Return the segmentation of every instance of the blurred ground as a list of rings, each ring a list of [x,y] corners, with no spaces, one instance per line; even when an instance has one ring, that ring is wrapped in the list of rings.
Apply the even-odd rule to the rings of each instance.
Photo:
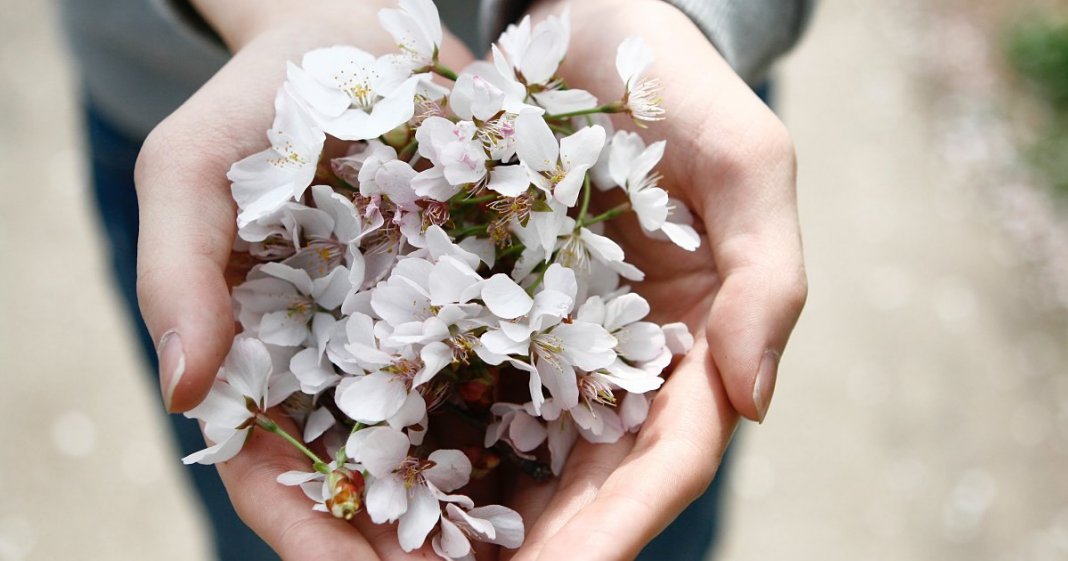
[[[968,22],[933,20],[922,2],[825,1],[806,41],[781,69],[780,108],[793,131],[801,164],[801,211],[812,290],[810,302],[782,366],[775,402],[766,424],[741,430],[735,456],[726,537],[717,559],[733,560],[1068,560],[1068,320],[1056,292],[1056,277],[1041,266],[1061,248],[1053,204],[1027,190],[1019,176],[1005,171],[1012,149],[993,134],[982,102],[991,88],[984,69],[968,58],[982,38]],[[72,78],[63,61],[47,2],[0,1],[0,9],[19,16],[0,19],[0,197],[0,248],[5,274],[0,275],[0,418],[0,561],[31,559],[139,560],[202,559],[205,551],[195,510],[184,492],[177,455],[164,447],[158,397],[146,381],[107,277],[107,265],[89,207]]]

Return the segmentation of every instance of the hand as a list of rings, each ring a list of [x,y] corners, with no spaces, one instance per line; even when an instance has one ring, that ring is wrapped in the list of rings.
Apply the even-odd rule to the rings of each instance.
[[[138,293],[143,315],[151,333],[160,344],[161,383],[166,407],[171,413],[189,410],[205,397],[230,346],[235,329],[227,278],[242,280],[246,271],[230,258],[235,235],[235,210],[226,173],[232,163],[267,146],[266,131],[273,121],[275,92],[284,79],[286,60],[297,61],[309,49],[337,44],[354,44],[377,55],[395,50],[394,40],[378,27],[376,15],[382,1],[322,0],[313,15],[302,3],[283,0],[239,0],[223,2],[195,2],[235,54],[232,60],[180,108],[153,131],[145,143],[137,163],[136,176],[140,214]],[[273,478],[289,469],[308,469],[308,462],[271,434],[256,434],[241,455],[218,468],[241,517],[288,561],[323,559],[407,559],[385,527],[354,531],[348,524],[313,511],[300,489],[277,484]],[[460,42],[447,35],[443,63],[459,69],[472,59]]]
[[[640,35],[656,54],[657,61],[649,74],[662,80],[667,121],[653,123],[642,133],[648,141],[667,139],[667,152],[658,170],[664,175],[661,185],[693,210],[703,242],[694,254],[646,237],[632,217],[611,222],[609,235],[623,245],[629,260],[647,274],[637,290],[651,303],[655,322],[685,321],[698,336],[694,348],[677,367],[653,403],[649,418],[637,436],[612,445],[590,445],[580,439],[558,483],[519,491],[514,504],[533,525],[515,561],[568,559],[580,552],[586,561],[619,561],[631,559],[709,485],[740,415],[760,422],[764,419],[774,386],[778,361],[807,295],[795,199],[795,162],[791,142],[782,124],[729,67],[689,18],[665,2],[645,0],[595,0],[572,4],[572,43],[561,72],[570,87],[587,89],[604,102],[620,98],[623,87],[613,65],[616,46],[629,35]],[[563,9],[559,0],[546,0],[535,6],[535,19]],[[615,123],[623,128],[634,128],[622,118]],[[612,207],[614,202],[601,200],[602,210]]]

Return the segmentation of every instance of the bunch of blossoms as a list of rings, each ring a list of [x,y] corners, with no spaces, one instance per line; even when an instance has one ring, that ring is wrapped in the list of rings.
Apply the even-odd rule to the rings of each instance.
[[[605,221],[632,211],[648,236],[669,240],[690,251],[700,244],[687,210],[657,185],[663,141],[646,146],[639,134],[610,133],[609,113],[626,113],[639,124],[663,119],[658,82],[645,76],[652,54],[639,38],[621,43],[616,61],[623,95],[604,105],[586,91],[568,88],[556,71],[568,48],[568,13],[532,25],[528,17],[505,31],[492,50],[492,62],[476,62],[458,74],[438,62],[442,28],[431,0],[401,0],[399,8],[381,11],[379,20],[398,42],[400,52],[376,57],[354,47],[340,46],[308,52],[299,65],[291,63],[276,100],[276,119],[267,134],[271,147],[234,164],[229,174],[239,211],[236,250],[248,253],[257,264],[233,291],[235,315],[242,328],[207,399],[186,416],[201,420],[210,446],[183,461],[213,464],[237,455],[251,430],[265,430],[284,438],[309,458],[309,471],[284,472],[277,481],[302,488],[316,509],[347,520],[363,512],[376,524],[396,523],[399,544],[406,552],[430,545],[444,559],[473,559],[472,539],[516,549],[523,541],[524,523],[515,511],[499,505],[477,506],[462,492],[506,460],[536,480],[560,473],[576,439],[608,444],[641,427],[671,356],[687,351],[693,339],[684,325],[648,323],[649,304],[623,283],[642,280],[644,273],[625,261],[622,248],[601,232]],[[451,421],[472,425],[477,438],[454,449],[441,446],[441,426]],[[591,190],[623,189],[627,202],[595,216],[589,210]],[[265,413],[276,405],[303,433],[289,435]]]

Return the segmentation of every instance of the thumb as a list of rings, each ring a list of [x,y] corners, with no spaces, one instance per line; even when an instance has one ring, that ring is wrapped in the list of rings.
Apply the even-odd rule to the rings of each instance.
[[[139,155],[135,176],[140,214],[138,251],[137,293],[144,320],[158,347],[161,389],[166,410],[173,412],[185,411],[197,405],[209,390],[233,337],[234,325],[232,307],[224,273],[234,236],[234,212],[225,180],[225,168],[216,171],[209,161],[183,163],[166,155],[165,147],[174,145],[165,126],[152,134]]]

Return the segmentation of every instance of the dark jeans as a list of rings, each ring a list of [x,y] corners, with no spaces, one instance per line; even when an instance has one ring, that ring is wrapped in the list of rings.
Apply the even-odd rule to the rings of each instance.
[[[90,107],[86,112],[86,123],[91,157],[93,186],[97,208],[110,245],[113,271],[128,314],[134,324],[149,367],[145,371],[158,386],[158,364],[153,342],[141,318],[136,297],[136,252],[138,225],[138,212],[133,180],[134,164],[143,139],[128,138],[108,123]],[[191,465],[186,469],[210,520],[214,547],[220,561],[272,560],[278,557],[236,515],[214,466]],[[722,482],[726,464],[725,460],[719,474],[705,494],[689,507],[640,554],[639,561],[702,561],[713,543],[718,527]],[[197,422],[179,415],[170,415],[168,420],[183,456],[205,447]]]

